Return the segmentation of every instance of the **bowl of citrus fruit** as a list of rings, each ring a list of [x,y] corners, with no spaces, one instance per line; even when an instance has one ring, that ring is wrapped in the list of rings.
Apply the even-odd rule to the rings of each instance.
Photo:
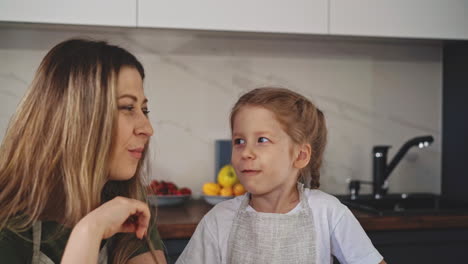
[[[233,197],[243,195],[246,191],[243,185],[239,181],[232,165],[229,164],[222,167],[218,173],[216,182],[208,182],[203,185],[203,193],[202,197],[208,204],[214,205],[220,202],[233,198]]]

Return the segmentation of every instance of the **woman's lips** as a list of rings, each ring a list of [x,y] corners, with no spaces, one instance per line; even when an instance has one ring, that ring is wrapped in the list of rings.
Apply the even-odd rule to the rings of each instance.
[[[137,159],[141,159],[141,158],[143,154],[144,148],[137,148],[128,150],[130,152],[131,156],[132,156]]]

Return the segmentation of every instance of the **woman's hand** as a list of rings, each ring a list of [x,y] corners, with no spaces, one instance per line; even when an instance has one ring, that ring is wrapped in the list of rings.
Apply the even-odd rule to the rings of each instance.
[[[141,239],[146,235],[150,218],[150,211],[146,203],[136,200],[123,197],[116,197],[97,208],[84,217],[80,222],[86,223],[89,225],[96,225],[101,228],[102,235],[101,239],[106,239],[112,236],[116,233],[122,232],[127,233],[136,233],[136,236]]]
[[[146,235],[150,217],[150,212],[148,206],[144,203],[137,200],[121,197],[116,197],[97,208],[81,219],[73,229],[66,246],[62,259],[62,263],[96,263],[98,259],[99,246],[102,240],[110,237],[119,232],[135,233],[137,237],[141,239]]]

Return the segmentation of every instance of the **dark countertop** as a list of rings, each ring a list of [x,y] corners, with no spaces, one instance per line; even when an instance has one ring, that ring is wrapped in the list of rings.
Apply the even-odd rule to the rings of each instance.
[[[422,215],[400,216],[380,216],[369,214],[361,211],[351,210],[366,231],[416,230],[425,229],[439,229],[462,228],[468,228],[468,215]],[[158,229],[162,239],[189,239],[192,235],[198,223],[202,218],[213,206],[208,204],[203,200],[190,200],[184,205],[172,207],[162,207],[158,208]]]

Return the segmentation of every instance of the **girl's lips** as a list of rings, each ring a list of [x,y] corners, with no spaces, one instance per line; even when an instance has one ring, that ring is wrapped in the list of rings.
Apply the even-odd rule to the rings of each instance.
[[[250,176],[256,175],[257,174],[261,172],[261,170],[243,170],[241,171],[243,175]]]

